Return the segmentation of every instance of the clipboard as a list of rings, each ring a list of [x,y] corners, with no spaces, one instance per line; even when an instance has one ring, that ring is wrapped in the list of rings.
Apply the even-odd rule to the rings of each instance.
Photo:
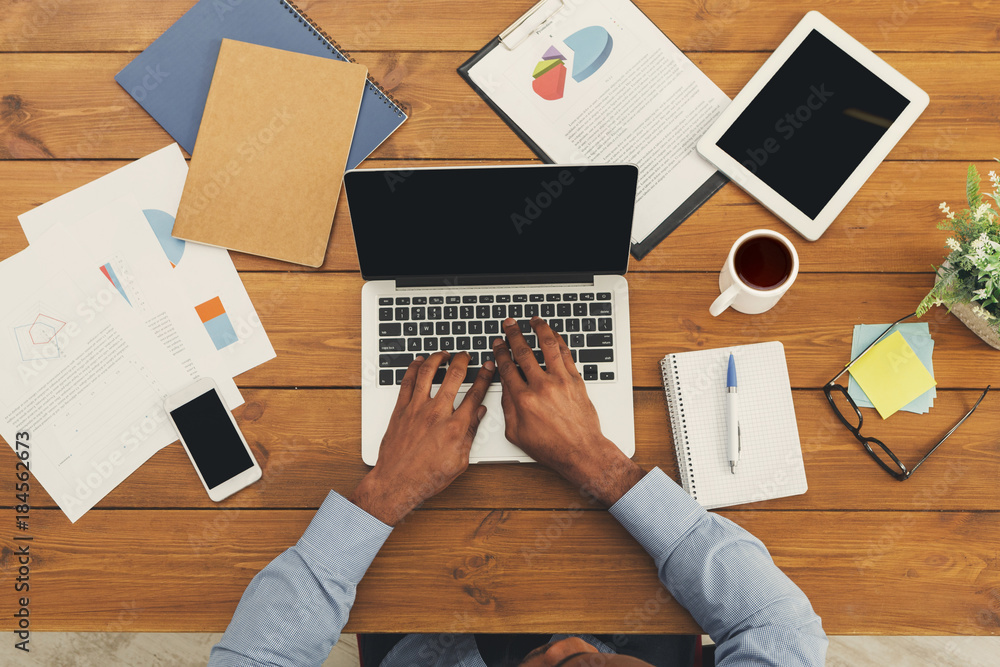
[[[511,129],[542,161],[550,164],[555,162],[483,89],[474,82],[470,75],[471,68],[496,48],[501,47],[514,50],[536,31],[543,29],[565,5],[565,0],[540,0],[537,4],[460,66],[456,70],[466,82]],[[730,179],[717,170],[679,206],[667,216],[655,229],[639,242],[631,244],[630,252],[638,261],[644,257],[702,205]]]

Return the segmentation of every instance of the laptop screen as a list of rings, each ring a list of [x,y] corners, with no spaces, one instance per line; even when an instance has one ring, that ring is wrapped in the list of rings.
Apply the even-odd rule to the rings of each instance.
[[[353,170],[344,176],[362,275],[366,280],[431,277],[494,276],[500,283],[504,276],[520,274],[622,274],[626,272],[637,181],[637,167],[630,165],[598,165],[584,166],[547,165],[395,170]]]

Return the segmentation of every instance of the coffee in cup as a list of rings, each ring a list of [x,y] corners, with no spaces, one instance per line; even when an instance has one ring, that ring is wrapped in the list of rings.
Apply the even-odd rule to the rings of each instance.
[[[751,314],[762,313],[774,306],[795,281],[799,265],[797,253],[789,240],[777,232],[762,229],[745,233],[733,244],[720,275],[719,283],[721,294],[710,307],[710,314],[717,316],[730,307],[740,312]]]

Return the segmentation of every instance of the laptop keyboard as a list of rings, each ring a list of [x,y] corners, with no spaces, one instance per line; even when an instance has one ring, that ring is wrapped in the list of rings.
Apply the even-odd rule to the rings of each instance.
[[[516,320],[529,346],[533,348],[539,363],[544,367],[544,359],[529,320],[537,314],[564,338],[585,381],[590,382],[613,381],[615,377],[612,298],[610,292],[525,292],[500,291],[457,296],[416,295],[379,298],[379,385],[400,384],[407,366],[419,355],[426,356],[440,350],[455,352],[467,351],[471,357],[465,382],[472,383],[481,365],[493,359],[492,340],[502,335],[502,323],[507,316]],[[446,369],[441,367],[432,381],[439,385],[443,380]]]

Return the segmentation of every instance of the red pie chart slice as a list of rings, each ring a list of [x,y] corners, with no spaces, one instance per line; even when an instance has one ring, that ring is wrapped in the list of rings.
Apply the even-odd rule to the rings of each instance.
[[[563,98],[567,69],[564,64],[559,64],[533,80],[532,87],[535,93],[544,99],[549,100],[557,100]]]

